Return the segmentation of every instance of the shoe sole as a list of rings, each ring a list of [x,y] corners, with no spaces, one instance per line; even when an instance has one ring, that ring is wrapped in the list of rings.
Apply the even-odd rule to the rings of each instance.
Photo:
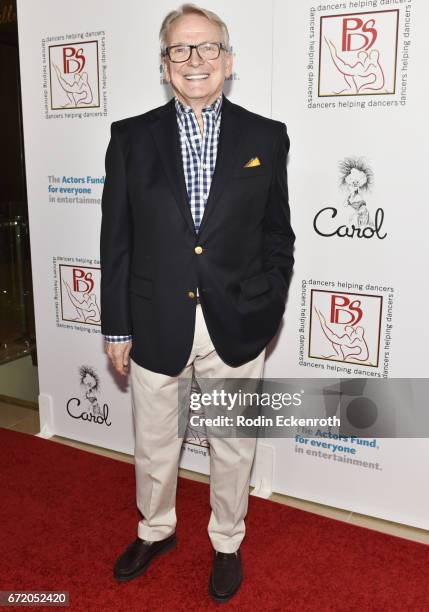
[[[141,575],[148,569],[152,562],[157,557],[166,553],[175,548],[177,543],[175,539],[173,541],[161,549],[150,558],[147,563],[133,573],[125,576],[119,576],[114,573],[114,578],[119,582],[126,582],[135,578]]]
[[[241,576],[240,580],[235,589],[230,593],[228,595],[222,596],[216,593],[214,589],[212,584],[212,580],[210,578],[209,589],[209,593],[213,600],[218,603],[225,603],[229,601],[237,592],[239,589],[241,585],[243,580],[243,576]]]

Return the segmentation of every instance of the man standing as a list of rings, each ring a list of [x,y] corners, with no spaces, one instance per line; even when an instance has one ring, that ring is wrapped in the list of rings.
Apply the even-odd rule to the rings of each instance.
[[[155,556],[175,546],[175,504],[178,464],[182,441],[178,433],[178,377],[193,374],[197,379],[262,378],[266,346],[278,329],[284,310],[293,264],[294,234],[290,225],[286,165],[289,142],[285,124],[255,114],[229,101],[222,92],[224,82],[231,74],[233,61],[226,24],[213,12],[187,4],[165,16],[160,33],[162,63],[166,80],[170,83],[175,96],[165,105],[140,115],[113,122],[106,157],[106,177],[102,199],[101,252],[101,293],[102,331],[106,340],[106,351],[116,370],[125,376],[130,368],[134,426],[137,505],[144,518],[138,523],[138,536],[115,562],[114,575],[117,580],[129,580],[143,573]],[[211,438],[210,443],[210,500],[212,511],[207,530],[214,550],[209,586],[210,595],[217,601],[228,601],[238,589],[242,580],[240,544],[244,536],[251,468],[256,444],[256,438]]]

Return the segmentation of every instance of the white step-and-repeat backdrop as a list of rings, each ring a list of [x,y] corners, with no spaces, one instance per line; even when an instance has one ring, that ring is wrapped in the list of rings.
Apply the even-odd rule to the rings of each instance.
[[[425,24],[429,18],[429,6],[425,0],[352,0],[324,3],[284,0],[237,2],[214,0],[206,7],[219,13],[229,26],[234,53],[234,75],[224,88],[227,97],[253,111],[286,122],[291,142],[288,169],[292,224],[297,235],[296,265],[284,322],[266,363],[266,378],[428,378],[426,307],[429,297],[425,275],[428,258],[428,199],[426,195],[428,147],[426,43]],[[112,121],[146,111],[167,101],[172,96],[160,73],[158,34],[161,20],[174,5],[167,1],[125,0],[121,3],[77,0],[71,4],[50,0],[17,0],[26,160],[39,369],[42,436],[59,435],[132,454],[134,447],[130,385],[109,367],[100,332],[99,257],[100,204],[104,178],[104,158]],[[273,491],[429,529],[429,493],[425,484],[429,452],[427,439],[383,438],[342,442],[327,441],[322,453],[306,434],[294,439],[261,439],[252,480],[262,495]],[[202,432],[190,431],[182,454],[182,466],[208,474],[208,449]]]

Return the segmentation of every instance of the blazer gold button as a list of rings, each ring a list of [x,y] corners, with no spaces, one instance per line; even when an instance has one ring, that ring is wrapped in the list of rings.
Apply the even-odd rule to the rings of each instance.
[[[195,298],[195,293],[193,291],[189,291],[188,293],[188,297],[192,299]]]
[[[200,254],[203,252],[203,248],[200,246],[196,246],[194,249],[195,253],[199,255]]]

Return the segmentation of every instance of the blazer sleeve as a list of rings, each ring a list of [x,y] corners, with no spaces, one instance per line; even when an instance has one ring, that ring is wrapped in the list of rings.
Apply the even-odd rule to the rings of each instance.
[[[281,295],[286,300],[294,263],[294,249],[295,235],[291,227],[290,218],[286,161],[290,143],[285,123],[281,123],[280,132],[275,149],[273,173],[264,220],[264,263],[266,272]]]
[[[105,335],[127,336],[132,334],[129,300],[129,281],[130,259],[132,246],[131,213],[128,197],[124,154],[121,145],[117,122],[112,122],[111,127],[111,134],[105,157],[105,181],[102,196],[101,208],[102,214],[100,236],[100,256],[101,278],[100,292],[101,314],[101,332]]]

